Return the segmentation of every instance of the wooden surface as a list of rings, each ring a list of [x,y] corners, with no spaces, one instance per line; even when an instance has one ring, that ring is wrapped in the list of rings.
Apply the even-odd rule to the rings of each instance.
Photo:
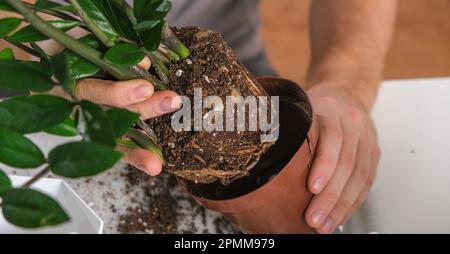
[[[385,79],[410,78],[429,77],[450,76],[450,0],[400,0],[397,26],[392,47],[387,58],[385,75]],[[264,22],[263,34],[270,57],[281,75],[299,82],[303,81],[309,60],[308,21],[309,0],[264,0],[262,7]]]

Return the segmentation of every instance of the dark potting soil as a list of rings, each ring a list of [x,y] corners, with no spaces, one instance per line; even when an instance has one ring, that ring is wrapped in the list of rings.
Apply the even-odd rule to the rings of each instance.
[[[165,170],[179,177],[198,183],[209,183],[219,180],[225,185],[233,180],[248,175],[248,170],[254,166],[272,144],[266,143],[260,143],[261,132],[241,131],[189,131],[175,132],[171,126],[171,117],[174,114],[148,120],[148,124],[157,133],[166,161]],[[192,50],[189,58],[170,65],[170,89],[190,98],[193,113],[194,102],[194,88],[202,88],[203,98],[210,96],[219,96],[225,104],[226,96],[266,96],[266,92],[260,87],[254,78],[239,61],[236,55],[227,45],[220,34],[194,27],[188,27],[179,29],[174,29],[177,36]],[[246,130],[248,130],[248,119],[255,119],[258,115],[249,115],[247,110],[246,119]],[[202,116],[206,115],[211,109],[202,109]],[[190,128],[194,129],[193,114]],[[224,118],[223,125],[225,130],[226,122]],[[226,104],[224,106],[224,112],[226,112]],[[211,119],[212,123],[218,119]]]
[[[197,227],[194,218],[186,220],[186,216],[180,208],[180,203],[184,202],[188,202],[193,211],[188,211],[196,217],[200,219],[203,225],[207,225],[207,214],[205,208],[197,204],[191,197],[187,196],[174,195],[173,190],[179,188],[177,180],[174,176],[167,174],[163,174],[156,179],[152,178],[133,167],[129,166],[124,176],[127,182],[125,192],[133,190],[139,186],[144,188],[145,198],[133,200],[134,206],[127,208],[125,213],[119,215],[119,219],[118,232],[125,234],[141,233],[148,234],[201,233],[203,229]],[[224,233],[241,233],[222,217],[217,217],[211,224],[208,232]],[[114,213],[116,208],[109,207]],[[181,227],[180,222],[186,224]]]

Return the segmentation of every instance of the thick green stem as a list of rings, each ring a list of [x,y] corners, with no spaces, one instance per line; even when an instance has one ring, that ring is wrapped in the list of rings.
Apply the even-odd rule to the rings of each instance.
[[[171,50],[166,46],[164,44],[160,44],[159,49],[158,47],[158,52],[159,52],[165,56],[165,57],[169,59],[170,62],[176,62],[181,60],[181,57],[177,54]]]
[[[178,39],[174,33],[170,28],[167,22],[166,21],[163,27],[162,40],[162,41],[166,46],[177,54],[183,59],[185,59],[189,57],[190,53],[189,49]]]
[[[79,3],[78,0],[69,0],[77,11],[82,20],[84,21],[91,31],[104,45],[108,47],[112,47],[115,46],[115,41],[112,39],[99,28],[95,23],[87,14],[83,9]]]
[[[58,18],[65,20],[76,21],[81,21],[76,18],[65,13],[61,12],[57,10],[49,9],[43,9],[38,11]],[[25,3],[27,7],[34,8],[34,5],[29,3]]]
[[[43,34],[53,39],[82,57],[95,64],[118,79],[121,80],[127,80],[140,78],[138,73],[130,69],[117,66],[108,63],[102,60],[102,53],[71,37],[59,30],[55,28],[40,18],[20,1],[18,0],[4,0],[7,2],[17,11],[22,14],[27,21],[37,30]]]
[[[118,8],[124,12],[132,24],[132,25],[136,25],[137,23],[136,16],[135,18],[133,10],[131,7],[128,3],[123,0],[112,0],[112,1]]]

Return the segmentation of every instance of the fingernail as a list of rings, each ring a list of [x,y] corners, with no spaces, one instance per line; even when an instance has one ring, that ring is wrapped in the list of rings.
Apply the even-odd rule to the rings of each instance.
[[[319,226],[322,224],[325,219],[325,212],[321,210],[315,210],[317,211],[313,212],[312,217],[312,221],[314,225]]]
[[[152,94],[152,90],[149,86],[145,85],[143,85],[136,87],[133,91],[133,95],[136,101],[141,101],[139,100],[145,99],[151,96]]]
[[[323,227],[323,231],[325,231],[327,233],[331,233],[333,231],[334,227],[334,220],[330,218],[328,218],[325,223]]]
[[[180,96],[176,96],[174,97],[167,97],[162,100],[161,103],[162,110],[166,112],[171,112],[180,108],[182,104],[181,98]]]
[[[313,192],[316,194],[320,193],[322,190],[324,186],[325,179],[323,178],[320,178],[316,179],[313,183]]]

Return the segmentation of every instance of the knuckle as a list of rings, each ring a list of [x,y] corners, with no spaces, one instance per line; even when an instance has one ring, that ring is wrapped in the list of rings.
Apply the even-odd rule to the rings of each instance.
[[[365,114],[361,109],[351,106],[350,105],[347,109],[347,113],[349,117],[351,122],[355,127],[362,128],[365,122]]]
[[[352,171],[355,165],[355,163],[356,159],[352,156],[348,155],[343,155],[341,159],[341,163],[344,169],[348,171]]]
[[[343,138],[343,133],[341,129],[337,124],[336,126],[332,126],[328,127],[326,131],[327,133],[324,135],[328,135],[334,139],[339,140],[337,141],[342,142]]]

